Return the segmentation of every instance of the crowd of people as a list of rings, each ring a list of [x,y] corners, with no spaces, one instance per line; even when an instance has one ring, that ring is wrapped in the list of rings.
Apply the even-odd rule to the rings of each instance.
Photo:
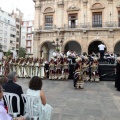
[[[17,75],[16,72],[12,72],[8,73],[7,77],[2,78],[0,86],[0,120],[12,120],[12,116],[8,115],[6,109],[4,109],[7,108],[7,107],[4,100],[4,103],[2,99],[3,97],[3,88],[5,92],[14,93],[18,95],[20,99],[20,116],[19,114],[17,118],[14,119],[17,120],[25,120],[24,115],[25,112],[27,115],[28,110],[26,109],[21,96],[23,93],[22,87],[20,85],[16,84],[17,79]],[[35,115],[39,116],[39,120],[50,120],[51,118],[51,112],[53,108],[48,104],[47,105],[45,95],[42,89],[42,82],[41,78],[37,77],[39,76],[35,76],[33,77],[32,77],[29,83],[28,88],[26,92],[27,95],[35,96],[39,97],[39,100],[36,100],[36,102],[34,102],[33,106],[34,110],[33,110]],[[17,112],[17,110],[16,99],[14,99],[13,98],[12,103],[13,112]],[[39,105],[40,106],[41,107],[39,112],[38,110]],[[29,116],[26,116],[25,114],[25,116],[29,118]]]
[[[9,56],[8,55],[8,59],[7,57],[3,57],[0,61],[0,76],[7,76],[9,72],[13,71],[17,71],[16,72],[18,76],[18,77],[25,78],[31,78],[33,76],[37,76],[44,77],[44,69],[43,62],[43,58],[34,58],[33,60],[33,57],[29,57],[23,58],[24,57],[18,58],[16,58],[16,59],[11,56],[13,55]]]
[[[84,87],[84,83],[85,81],[89,81],[93,82],[94,81],[99,82],[99,61],[101,58],[100,54],[95,54],[93,51],[91,55],[86,55],[88,54],[84,53],[81,55],[76,54],[75,50],[74,52],[70,50],[65,54],[64,52],[60,53],[58,51],[54,51],[53,55],[50,60],[49,62],[43,60],[43,58],[38,59],[38,58],[33,59],[33,58],[26,57],[28,58],[20,58],[14,59],[10,56],[9,55],[8,59],[4,58],[0,61],[0,75],[5,77],[0,79],[0,118],[4,120],[12,120],[12,117],[9,115],[7,113],[4,106],[7,105],[2,101],[3,95],[3,89],[7,92],[13,93],[17,94],[20,98],[20,115],[16,118],[14,119],[21,120],[25,120],[24,115],[24,113],[27,113],[27,109],[26,111],[21,95],[23,92],[22,87],[16,83],[18,77],[30,77],[31,79],[29,83],[28,88],[26,92],[27,95],[33,95],[41,98],[40,99],[40,100],[35,102],[33,105],[34,110],[34,114],[39,116],[39,120],[50,120],[51,116],[51,112],[53,108],[48,104],[47,105],[45,95],[42,89],[42,82],[41,78],[44,77],[49,71],[49,78],[50,80],[54,80],[58,79],[67,80],[69,76],[69,66],[70,64],[74,64],[74,76],[73,85],[76,89],[80,88],[83,89]],[[115,86],[118,91],[120,91],[120,57],[117,57],[111,53],[106,52],[105,54],[104,52],[104,60],[106,61],[110,64],[114,64],[116,59],[117,64],[116,67],[116,71]],[[17,110],[16,103],[14,99],[12,106],[13,104],[13,111],[16,112]],[[46,63],[50,66],[48,70],[44,67]],[[38,111],[38,108],[39,104],[43,104],[41,106],[41,111]],[[45,111],[43,113],[42,109],[43,110]],[[12,72],[15,71],[17,72]]]

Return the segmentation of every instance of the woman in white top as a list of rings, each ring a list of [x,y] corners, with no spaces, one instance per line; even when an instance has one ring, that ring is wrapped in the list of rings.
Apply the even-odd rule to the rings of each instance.
[[[40,98],[39,102],[37,99],[33,106],[34,110],[34,114],[37,115],[39,115],[39,120],[50,120],[51,118],[51,112],[53,108],[48,104],[46,104],[46,100],[45,95],[42,89],[42,82],[41,78],[37,77],[39,76],[36,76],[32,77],[32,78],[29,83],[29,88],[26,93],[27,94],[32,96],[36,96],[40,97]],[[37,110],[40,109],[40,111]],[[38,108],[39,107],[41,108]]]

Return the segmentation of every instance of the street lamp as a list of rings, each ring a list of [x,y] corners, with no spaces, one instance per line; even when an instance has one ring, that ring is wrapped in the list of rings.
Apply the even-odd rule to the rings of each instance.
[[[62,46],[63,42],[63,40],[62,38],[59,43],[59,39],[57,37],[55,41],[53,39],[52,45],[55,46],[58,51],[58,47],[61,46]]]

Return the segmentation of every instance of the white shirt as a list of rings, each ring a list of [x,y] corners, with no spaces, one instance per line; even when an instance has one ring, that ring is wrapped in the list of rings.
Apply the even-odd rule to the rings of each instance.
[[[57,53],[55,52],[53,52],[53,56],[56,57],[57,55]]]
[[[71,54],[71,52],[69,50],[67,53],[67,56],[70,56]]]
[[[99,45],[98,46],[99,50],[104,50],[105,49],[105,45],[101,44]]]

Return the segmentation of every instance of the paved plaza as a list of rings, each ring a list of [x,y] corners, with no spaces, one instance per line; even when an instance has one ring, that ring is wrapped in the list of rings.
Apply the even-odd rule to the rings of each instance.
[[[114,82],[112,81],[101,81],[98,83],[93,83],[89,82],[85,83],[84,89],[76,90],[73,87],[73,82],[72,80],[66,81],[57,81],[43,80],[43,89],[45,93],[47,102],[49,104],[54,108],[52,115],[52,119],[50,120],[120,120],[120,92],[116,91],[116,90],[114,87]],[[23,89],[23,90],[25,93],[28,87],[28,83],[30,79],[18,79],[18,81],[17,83],[21,85]]]

